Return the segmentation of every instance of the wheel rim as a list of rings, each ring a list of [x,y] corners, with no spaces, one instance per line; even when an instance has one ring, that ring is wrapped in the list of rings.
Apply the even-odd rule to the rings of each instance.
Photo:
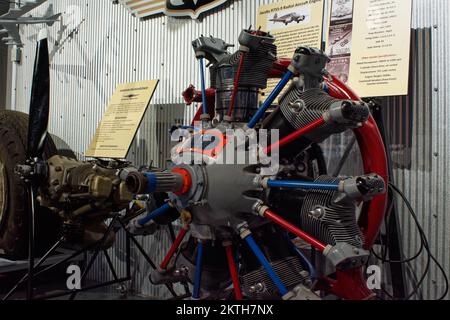
[[[5,166],[1,160],[0,161],[0,225],[2,224],[6,209],[7,205],[7,178],[6,173]]]

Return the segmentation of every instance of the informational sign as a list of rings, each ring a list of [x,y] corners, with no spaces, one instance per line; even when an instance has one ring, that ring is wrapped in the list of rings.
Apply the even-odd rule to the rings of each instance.
[[[215,8],[227,2],[227,0],[120,0],[121,3],[134,15],[140,18],[148,17],[154,15],[161,14],[165,14],[169,16],[185,16],[190,17],[193,19],[197,19],[200,14]]]
[[[327,52],[332,59],[327,68],[329,72],[335,75],[357,92],[362,97],[369,97],[403,95],[408,94],[408,80],[409,68],[412,0],[331,0],[331,14],[327,45]]]
[[[260,6],[257,18],[257,26],[263,30],[272,34],[276,39],[275,43],[278,48],[278,57],[288,58],[292,58],[296,49],[300,46],[308,46],[321,49],[323,34],[324,8],[324,0],[285,0],[268,5]],[[270,80],[268,86],[268,92],[273,89],[278,80]]]
[[[91,143],[85,155],[88,157],[99,158],[111,158],[122,159],[126,158],[127,154],[144,115],[149,105],[158,84],[158,80],[149,80],[140,82],[123,84],[119,85],[111,99],[110,103]]]

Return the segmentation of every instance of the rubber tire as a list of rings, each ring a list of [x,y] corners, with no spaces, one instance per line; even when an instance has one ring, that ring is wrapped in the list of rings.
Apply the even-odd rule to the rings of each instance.
[[[28,115],[26,114],[14,111],[0,111],[0,159],[5,166],[6,178],[7,200],[3,218],[0,224],[0,253],[8,258],[14,260],[27,258],[28,254],[28,218],[29,200],[27,186],[14,171],[14,167],[18,164],[24,163],[26,159],[26,155],[28,127]],[[37,256],[42,254],[56,242],[60,233],[60,228],[61,222],[59,217],[46,208],[38,207],[35,216],[35,247]],[[43,158],[47,159],[57,154],[56,148],[50,136],[48,134],[45,144]]]

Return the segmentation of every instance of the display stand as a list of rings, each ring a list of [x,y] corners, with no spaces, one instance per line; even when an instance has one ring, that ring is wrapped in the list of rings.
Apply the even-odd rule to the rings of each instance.
[[[34,251],[30,249],[30,254],[28,261],[28,273],[24,275],[10,291],[4,296],[2,300],[9,300],[13,295],[23,284],[27,284],[27,300],[39,299],[39,300],[56,298],[66,296],[70,296],[71,301],[79,293],[126,282],[132,280],[131,271],[131,242],[132,242],[152,268],[156,269],[157,267],[134,236],[126,228],[126,221],[118,214],[114,214],[107,230],[101,240],[90,246],[79,250],[52,264],[44,268],[47,262],[51,259],[53,259],[52,255],[58,250],[65,241],[65,236],[61,237],[35,264],[36,259],[33,255]],[[43,295],[35,297],[33,293],[34,286],[33,284],[37,277],[45,273],[69,262],[86,253],[92,254],[81,276],[81,282],[82,284],[101,252],[104,255],[109,268],[113,276],[114,280],[86,287],[81,289],[69,290],[53,294]],[[107,250],[102,247],[112,231],[117,232],[124,229],[126,236],[126,273],[125,277],[119,278]],[[188,285],[184,283],[185,294],[181,295],[177,295],[172,285],[165,285],[175,300],[180,300],[191,296]],[[33,222],[30,225],[30,229],[34,229]]]

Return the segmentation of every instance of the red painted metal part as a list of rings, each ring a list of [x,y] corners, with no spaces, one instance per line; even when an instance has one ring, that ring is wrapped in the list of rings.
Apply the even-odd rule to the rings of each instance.
[[[160,265],[161,270],[166,270],[169,263],[172,258],[178,249],[181,243],[186,235],[188,231],[188,227],[183,227],[172,245],[168,253]]]
[[[278,149],[289,144],[303,136],[318,128],[319,128],[325,124],[325,118],[321,118],[300,129],[285,137],[279,141],[267,147],[264,151],[267,155],[268,154],[274,149],[278,148]]]
[[[174,173],[181,175],[183,178],[183,185],[180,191],[174,192],[176,195],[180,196],[187,193],[190,190],[192,186],[192,179],[191,175],[187,169],[176,167],[171,171]]]
[[[197,90],[192,84],[182,93],[182,95],[187,105],[191,105],[192,103],[202,103],[202,92]],[[213,88],[207,88],[206,91],[207,101],[208,113],[211,119],[215,117],[215,98],[216,90]],[[193,126],[195,122],[200,121],[200,117],[203,113],[203,108],[201,104],[192,122]]]
[[[365,173],[376,173],[385,179],[386,185],[389,181],[388,167],[386,151],[382,138],[376,123],[371,115],[369,119],[361,128],[354,130],[361,153]],[[367,300],[374,297],[373,292],[368,289],[366,282],[363,276],[363,268],[343,271],[337,271],[337,275],[336,280],[327,279],[331,292],[345,299],[352,300]],[[366,204],[360,216],[359,225],[364,235],[365,242],[363,247],[368,250],[372,247],[379,233],[381,225],[386,213],[387,200],[387,193],[376,197]],[[332,77],[326,81],[329,94],[334,97],[341,99],[350,99],[359,101],[360,99],[353,91],[335,77]]]
[[[242,292],[241,289],[240,284],[237,267],[233,256],[233,250],[232,246],[233,245],[225,246],[225,247],[230,275],[233,283],[234,291],[236,300],[242,300],[243,298]]]
[[[272,69],[269,73],[268,79],[269,78],[282,78],[285,73],[286,72],[288,67],[291,63],[292,60],[287,58],[280,58],[274,62]]]
[[[274,222],[305,241],[315,248],[321,252],[325,251],[326,245],[322,243],[308,234],[304,232],[290,223],[285,220],[270,210],[266,210],[264,214],[264,217]]]
[[[375,173],[384,178],[386,185],[388,185],[389,180],[388,165],[386,151],[382,138],[376,123],[372,116],[368,120],[361,128],[354,130],[359,146],[364,166],[365,173]],[[387,193],[374,198],[366,207],[361,215],[359,223],[365,237],[365,249],[370,249],[373,245],[377,237],[386,212],[387,200]],[[359,101],[360,99],[354,92],[333,76],[331,81],[327,81],[328,91],[331,96],[341,99],[350,99]]]
[[[196,124],[194,123],[200,121],[201,121],[201,116],[203,113],[203,104],[200,104],[199,108],[192,122],[192,125]],[[211,119],[213,119],[215,115],[215,108],[214,104],[208,104],[207,106],[208,110],[208,113]]]
[[[235,79],[233,91],[232,95],[229,109],[228,114],[229,118],[233,116],[234,107],[236,102],[236,97],[238,90],[240,77],[244,63],[245,59],[245,52],[241,52],[241,55],[237,73]]]
[[[336,270],[336,279],[328,278],[320,279],[316,287],[317,290],[321,290],[335,294],[337,296],[347,300],[368,300],[373,299],[376,295],[367,287],[362,268],[354,268],[356,269],[344,270]]]
[[[182,93],[182,95],[187,105],[191,105],[193,103],[201,103],[202,101],[202,92],[197,90],[196,90],[195,86],[191,85]],[[213,88],[207,88],[206,91],[207,100],[207,104],[214,104],[215,100],[215,96],[216,90]]]
[[[389,180],[388,168],[386,150],[380,133],[375,121],[372,116],[369,119],[361,128],[354,130],[361,153],[365,173],[376,173],[385,179],[386,186]],[[357,269],[342,271],[337,270],[336,279],[322,279],[322,286],[326,290],[344,299],[353,300],[365,300],[373,298],[374,294],[367,287],[362,268],[355,268]],[[360,216],[359,225],[364,235],[364,248],[368,250],[372,247],[380,230],[382,222],[386,214],[387,200],[387,193],[376,197],[366,204]],[[360,101],[360,97],[347,86],[335,77],[325,78],[328,93],[333,97],[340,99],[348,99]],[[291,62],[291,59],[279,59],[274,64],[273,68],[270,73],[270,78],[281,78],[286,71]]]

